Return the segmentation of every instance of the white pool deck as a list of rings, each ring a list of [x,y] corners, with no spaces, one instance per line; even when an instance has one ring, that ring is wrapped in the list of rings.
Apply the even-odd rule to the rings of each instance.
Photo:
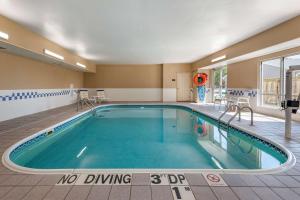
[[[110,199],[163,200],[176,199],[173,191],[170,185],[150,185],[150,174],[146,173],[133,173],[130,185],[76,185],[74,184],[56,185],[63,175],[34,175],[18,173],[7,169],[1,162],[0,167],[0,199],[72,199]],[[210,186],[202,174],[194,174],[188,173],[184,174],[190,188],[192,196],[186,196],[182,199],[194,199],[198,200],[203,199],[227,199],[231,200],[240,199],[269,199],[273,200],[280,199],[300,199],[300,163],[296,162],[294,167],[284,172],[272,174],[247,175],[243,174],[220,174],[227,185],[222,187]],[[18,141],[50,126],[77,114],[75,106],[72,105],[19,118],[3,122],[0,122],[0,152],[2,155],[7,148]],[[300,123],[294,122],[293,124],[292,139],[284,139],[284,120],[259,114],[255,114],[254,121],[254,126],[249,126],[250,122],[250,118],[249,113],[243,113],[241,122],[234,120],[232,125],[254,132],[258,134],[282,145],[291,151],[295,155],[296,159],[300,159]],[[219,108],[209,104],[205,105],[201,105],[186,103],[177,103],[191,106],[193,109],[198,110],[207,115],[217,118],[222,112]],[[229,118],[231,113],[223,119]]]

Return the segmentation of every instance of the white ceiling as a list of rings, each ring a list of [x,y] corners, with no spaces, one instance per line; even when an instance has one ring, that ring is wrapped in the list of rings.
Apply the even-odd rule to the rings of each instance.
[[[300,14],[300,0],[91,0],[87,1],[79,0],[52,0],[48,1],[26,0],[0,0],[0,14],[24,24],[32,30],[38,33],[85,58],[93,60],[98,63],[148,64],[191,62],[251,36]]]

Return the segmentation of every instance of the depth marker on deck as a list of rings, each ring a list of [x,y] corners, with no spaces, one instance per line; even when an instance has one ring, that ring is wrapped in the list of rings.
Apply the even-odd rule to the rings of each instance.
[[[181,185],[179,186],[171,186],[171,189],[174,200],[195,200],[195,199],[194,195],[190,186],[185,186]]]
[[[189,184],[184,175],[185,174],[173,174],[169,173],[171,174],[151,174],[150,177],[150,181],[151,185],[189,185]]]

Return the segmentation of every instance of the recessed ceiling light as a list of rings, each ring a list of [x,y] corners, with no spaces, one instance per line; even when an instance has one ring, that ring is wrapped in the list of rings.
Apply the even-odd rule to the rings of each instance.
[[[8,40],[9,39],[9,35],[7,33],[0,31],[0,38],[3,39]]]
[[[215,62],[226,58],[226,55],[222,55],[224,56],[221,56],[211,60],[211,62]]]
[[[49,50],[45,49],[44,48],[44,53],[52,57],[62,60],[64,60],[64,57]]]
[[[86,65],[82,64],[78,62],[77,61],[76,65],[83,68],[86,68]]]

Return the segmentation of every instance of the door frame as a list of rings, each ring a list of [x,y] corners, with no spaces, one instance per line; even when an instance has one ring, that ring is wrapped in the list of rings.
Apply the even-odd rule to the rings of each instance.
[[[177,72],[176,75],[176,102],[192,102],[191,90],[192,86],[192,72]],[[190,82],[189,80],[190,83],[189,92],[189,100],[185,101],[186,100],[182,101],[178,100],[178,75],[180,74],[188,74],[190,78],[189,77]]]
[[[215,72],[218,70],[220,70],[220,85],[221,91],[219,91],[219,95],[221,94],[222,97],[222,92],[224,87],[222,83],[223,71],[224,68],[227,68],[226,64],[225,66],[217,67],[212,69],[212,84],[211,82],[212,88],[211,86],[212,90],[212,99],[214,102],[215,98]],[[228,88],[228,87],[226,84],[226,92]]]

